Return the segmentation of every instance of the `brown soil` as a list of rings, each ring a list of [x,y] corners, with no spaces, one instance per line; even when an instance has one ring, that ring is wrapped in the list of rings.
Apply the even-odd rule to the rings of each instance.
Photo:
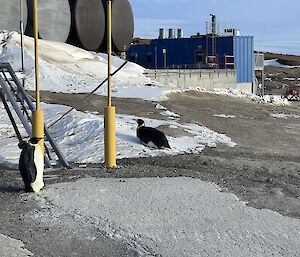
[[[295,55],[279,54],[278,54],[266,52],[264,54],[266,60],[274,59],[278,59],[278,62],[285,65],[297,66],[300,65],[300,56]]]

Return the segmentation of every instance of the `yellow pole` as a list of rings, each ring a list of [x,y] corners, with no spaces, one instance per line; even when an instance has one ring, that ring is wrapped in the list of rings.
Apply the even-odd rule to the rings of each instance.
[[[32,118],[32,137],[38,137],[43,139],[39,141],[39,144],[43,153],[44,153],[44,115],[43,111],[40,110],[40,93],[39,72],[38,51],[38,5],[37,0],[33,0],[34,25],[34,36],[35,58],[35,75],[36,97],[36,109],[37,110],[33,111]]]
[[[112,77],[111,73],[112,61],[112,35],[111,37],[112,31],[112,4],[111,0],[107,0],[107,44],[108,66],[108,99],[107,106],[104,112],[104,132],[105,154],[105,167],[110,168],[116,167],[116,137],[115,116],[115,107],[112,106]]]
[[[35,77],[36,95],[36,110],[40,110],[40,95],[39,74],[39,69],[38,50],[38,12],[37,8],[38,8],[37,4],[37,0],[33,0],[34,21],[34,39],[35,57]]]
[[[108,107],[111,107],[111,102],[112,104],[111,98],[112,80],[111,72],[112,62],[112,28],[111,21],[112,23],[111,10],[111,0],[107,0],[107,46],[108,64],[108,103]]]

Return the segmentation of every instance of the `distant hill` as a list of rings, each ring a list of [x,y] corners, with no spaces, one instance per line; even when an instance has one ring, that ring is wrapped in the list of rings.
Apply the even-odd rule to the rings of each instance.
[[[281,64],[285,65],[296,66],[300,65],[300,56],[295,55],[279,54],[267,52],[264,53],[265,57],[265,60],[276,59]]]

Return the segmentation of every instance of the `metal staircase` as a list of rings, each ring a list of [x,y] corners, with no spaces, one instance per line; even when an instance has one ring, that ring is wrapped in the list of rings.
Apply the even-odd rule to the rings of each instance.
[[[2,92],[2,99],[5,103],[6,99],[9,101],[24,127],[29,137],[32,135],[32,131],[31,118],[28,111],[32,112],[35,108],[35,107],[29,96],[24,89],[21,83],[16,74],[9,63],[0,63],[0,88]],[[44,124],[45,138],[45,142],[49,142],[52,148],[56,154],[61,164],[65,167],[70,167],[65,157],[54,140],[53,137],[46,126]],[[52,167],[49,157],[45,154],[45,163],[46,167]],[[7,105],[5,105],[8,114],[13,125],[15,128],[15,123],[12,119],[12,115],[10,115],[10,110],[7,109]],[[16,132],[19,140],[21,141],[19,133]],[[47,151],[47,147],[45,144],[45,148]]]

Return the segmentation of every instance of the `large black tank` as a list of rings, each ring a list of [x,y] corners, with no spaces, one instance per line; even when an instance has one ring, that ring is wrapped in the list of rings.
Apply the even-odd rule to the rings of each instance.
[[[74,9],[74,13],[75,25],[78,38],[83,48],[87,50],[91,50],[95,51],[98,50],[103,41],[105,30],[105,15],[103,5],[101,0],[76,0]]]
[[[128,0],[113,0],[112,3],[112,38],[115,49],[116,50],[120,52],[124,52],[124,51],[128,50],[133,39],[134,27],[134,21],[132,9],[130,4]]]
[[[0,30],[16,31],[20,34],[20,0],[0,0]],[[24,30],[26,27],[28,14],[28,10],[26,1],[23,1],[23,12]]]
[[[130,4],[128,0],[112,0],[112,32],[113,50],[116,52],[123,52],[128,50],[133,39],[134,27],[134,21],[132,9]],[[100,51],[106,51],[107,45],[106,36],[101,46]],[[107,0],[102,0],[104,7],[106,14],[107,12]]]
[[[57,41],[62,42],[66,42],[69,36],[71,24],[71,12],[68,0],[38,0],[38,18],[39,36],[41,39]],[[26,34],[33,37],[33,0],[27,0],[28,8],[29,12],[28,25],[27,24]]]

